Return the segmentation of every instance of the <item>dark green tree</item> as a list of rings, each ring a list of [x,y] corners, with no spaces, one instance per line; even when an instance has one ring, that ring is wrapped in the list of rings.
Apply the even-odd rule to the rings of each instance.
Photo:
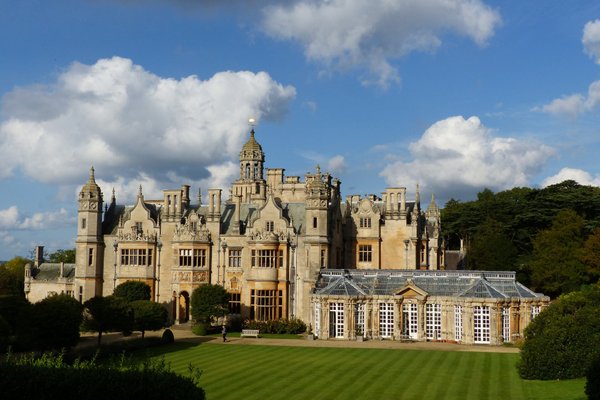
[[[21,313],[27,312],[27,309],[32,305],[21,295],[0,295],[0,315],[8,324],[10,328],[10,335],[15,335],[17,323],[20,319]]]
[[[130,304],[133,311],[133,330],[140,331],[142,335],[142,340],[145,336],[145,331],[152,331],[161,329],[167,325],[168,314],[166,308],[160,304],[147,300],[137,300]]]
[[[585,376],[587,371],[593,360],[600,356],[600,288],[594,285],[586,287],[581,291],[572,292],[562,296],[536,317],[525,330],[524,341],[521,351],[521,357],[518,367],[521,377],[528,379],[567,379]]]
[[[48,255],[48,262],[53,263],[62,263],[60,262],[69,263],[75,263],[75,249],[60,249]]]
[[[108,332],[131,332],[133,324],[133,313],[130,305],[125,299],[114,296],[103,297],[99,296],[95,296],[84,303],[84,317],[83,326],[84,330],[98,333],[98,347],[101,343],[102,334]]]
[[[587,279],[589,283],[597,282],[600,278],[600,228],[596,228],[591,235],[589,235],[583,245],[583,248],[579,259],[585,264],[586,268]]]
[[[129,302],[132,302],[138,300],[150,300],[151,294],[151,288],[145,282],[139,281],[126,281],[115,288],[113,295],[124,299]]]
[[[227,292],[222,286],[218,285],[207,284],[199,287],[194,290],[191,297],[192,316],[196,323],[208,325],[214,318],[224,316],[228,313],[229,294]]]
[[[72,297],[64,294],[60,294],[50,296],[31,306],[28,313],[22,314],[18,328],[17,335],[20,341],[25,347],[40,350],[58,349],[71,347],[77,344],[80,336],[80,328],[82,321],[82,305]]]
[[[467,265],[469,269],[478,270],[496,271],[515,270],[515,264],[517,256],[517,250],[511,240],[504,232],[504,227],[497,221],[489,217],[477,230],[470,244],[467,254]]]
[[[0,266],[0,294],[8,295],[12,294],[23,295],[24,291],[24,277],[25,265],[31,261],[28,259],[18,256]]]
[[[538,233],[533,242],[533,255],[528,265],[531,271],[532,283],[535,289],[553,297],[579,289],[582,284],[588,283],[585,265],[580,260],[581,253],[584,237],[584,230],[585,220],[572,210],[562,210],[554,219],[551,227]]]

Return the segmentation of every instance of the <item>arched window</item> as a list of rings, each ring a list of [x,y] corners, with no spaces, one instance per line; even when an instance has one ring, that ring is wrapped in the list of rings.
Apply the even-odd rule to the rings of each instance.
[[[245,179],[249,179],[250,177],[250,167],[249,163],[246,164],[245,175]]]

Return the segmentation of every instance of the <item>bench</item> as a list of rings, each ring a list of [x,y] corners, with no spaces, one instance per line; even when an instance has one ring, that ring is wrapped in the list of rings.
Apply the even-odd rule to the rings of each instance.
[[[257,329],[243,329],[240,335],[240,337],[253,337],[258,338],[259,336],[259,330]]]

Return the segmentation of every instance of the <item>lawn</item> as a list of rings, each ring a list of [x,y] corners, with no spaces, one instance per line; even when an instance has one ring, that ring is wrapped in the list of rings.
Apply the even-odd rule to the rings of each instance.
[[[203,371],[200,383],[206,391],[208,400],[245,399],[293,400],[316,399],[481,399],[561,399],[584,399],[584,379],[564,381],[526,381],[519,378],[515,366],[518,354],[437,351],[325,348],[265,346],[227,344],[221,345],[208,343],[193,345],[179,342],[172,345],[150,350],[150,355],[162,355],[176,372],[186,374],[190,363]]]

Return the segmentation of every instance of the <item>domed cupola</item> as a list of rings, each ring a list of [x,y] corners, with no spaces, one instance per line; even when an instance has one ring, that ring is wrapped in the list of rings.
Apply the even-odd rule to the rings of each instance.
[[[263,179],[263,165],[265,160],[265,156],[261,146],[256,140],[254,129],[252,129],[250,133],[250,138],[243,146],[239,156],[240,158],[240,179],[246,181],[254,181]]]

